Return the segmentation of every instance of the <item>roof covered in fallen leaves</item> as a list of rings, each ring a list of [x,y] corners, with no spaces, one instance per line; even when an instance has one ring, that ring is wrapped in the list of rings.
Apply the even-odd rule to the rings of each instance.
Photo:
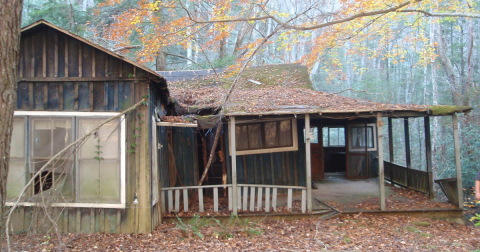
[[[431,106],[408,104],[388,104],[355,99],[314,90],[306,67],[299,64],[284,64],[249,68],[242,73],[232,95],[226,104],[223,104],[227,94],[234,81],[234,77],[230,77],[224,72],[197,79],[193,79],[182,81],[172,81],[168,83],[171,96],[175,99],[180,107],[192,109],[212,108],[222,106],[224,115],[254,115],[277,114],[337,113],[360,112],[408,111],[423,112],[434,115],[443,115],[458,112],[468,112],[471,107],[447,106]],[[434,114],[433,110],[439,112]]]

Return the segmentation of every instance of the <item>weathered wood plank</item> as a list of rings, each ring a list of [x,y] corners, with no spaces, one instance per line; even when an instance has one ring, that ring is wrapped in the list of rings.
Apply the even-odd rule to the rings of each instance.
[[[78,233],[78,235],[81,231],[81,212],[80,208],[77,208],[76,211],[76,223],[75,227],[76,229],[76,233]]]
[[[105,85],[107,84],[101,83],[95,83],[91,82],[92,87],[93,91],[91,94],[92,96],[91,100],[92,104],[92,109],[96,111],[104,111],[105,109],[105,96],[106,98],[105,89]]]
[[[78,83],[78,110],[83,111],[88,111],[89,109],[89,83],[87,82],[80,82],[82,83]]]
[[[116,233],[121,233],[121,210],[119,209],[117,210],[116,221],[117,221],[116,226]]]
[[[213,192],[214,200],[213,205],[214,203],[214,212],[217,213],[218,211],[219,200],[218,199],[218,187],[214,187],[216,188],[213,188]]]
[[[95,233],[95,212],[94,208],[91,208],[90,211],[90,233]]]
[[[44,92],[43,97],[44,109],[49,109],[48,103],[49,99],[49,94],[48,83],[44,83],[43,86],[43,94]]]
[[[458,122],[457,115],[453,113],[452,118],[453,127],[454,135],[454,142],[455,156],[455,160],[457,181],[457,189],[458,205],[461,210],[464,206],[463,191],[462,178],[461,165],[460,146],[458,128]]]
[[[230,140],[230,144],[229,148],[231,153],[231,157],[232,189],[233,193],[232,202],[232,206],[233,210],[232,214],[236,217],[238,209],[240,206],[240,188],[237,188],[237,173],[236,158],[235,127],[235,117],[232,116],[228,126],[230,131],[231,136]]]
[[[199,210],[202,214],[204,211],[204,204],[203,193],[203,189],[201,188],[198,189],[199,205]]]
[[[58,36],[58,32],[55,31],[54,34],[54,49],[53,47],[54,53],[54,58],[53,73],[53,77],[58,77],[59,59],[59,51]]]
[[[180,209],[180,190],[175,190],[175,212],[178,213]]]
[[[93,82],[89,82],[88,100],[88,106],[90,111],[93,111],[94,109],[94,97]]]
[[[47,57],[46,34],[44,31],[42,34],[42,75],[40,76],[44,77],[47,77]]]
[[[173,211],[173,190],[168,190],[168,211],[169,213]]]
[[[81,43],[80,42],[78,49],[78,76],[80,77],[84,77],[83,72],[83,63],[84,59],[83,54],[83,49],[84,45]],[[84,76],[87,77],[91,77],[89,76]]]
[[[80,46],[78,41],[72,38],[67,38],[68,42],[68,48],[66,54],[66,60],[65,64],[68,69],[68,74],[67,71],[65,77],[81,77],[79,74],[79,68],[80,60],[79,53],[80,49],[79,48]]]
[[[68,223],[68,216],[69,216],[68,212],[68,208],[64,208],[63,211],[63,232],[65,233],[69,233],[68,226],[69,226]]]
[[[229,211],[232,211],[233,209],[233,204],[232,206],[233,198],[233,189],[230,187],[227,188],[228,192],[228,207]]]
[[[48,96],[47,99],[47,108],[50,110],[58,110],[60,109],[59,102],[59,88],[57,83],[49,83],[47,87]]]
[[[183,189],[183,198],[184,212],[188,212],[188,191],[187,189]]]
[[[292,189],[288,189],[287,196],[288,194],[287,199],[287,208],[290,212],[292,209]]]
[[[243,211],[247,211],[248,210],[247,205],[248,207],[248,188],[249,187],[245,186],[243,188],[243,204],[242,209]]]
[[[241,187],[237,187],[237,210],[240,210],[242,205],[241,201],[242,197],[241,194],[242,196],[242,191],[241,193],[242,188]],[[233,207],[233,208],[235,212],[235,207]]]
[[[382,128],[383,124],[382,117],[382,113],[377,113],[377,132],[378,138],[377,142],[378,150],[379,174],[379,178],[380,200],[380,208],[383,212],[386,208],[385,203],[385,198],[384,177],[384,170],[383,149],[383,133]]]
[[[250,187],[250,211],[255,211],[255,187]]]
[[[265,212],[270,212],[270,189],[271,188],[267,187],[265,189]]]
[[[259,187],[258,189],[257,204],[257,211],[260,211],[262,206],[262,201],[263,197],[262,192],[263,192],[263,188]]]
[[[100,233],[104,233],[105,231],[105,209],[101,209],[99,215],[100,213],[100,219],[99,217],[100,225]]]
[[[306,211],[306,190],[302,190],[301,203],[301,209],[302,213],[305,213]]]
[[[40,83],[35,83],[34,86],[34,109],[37,110],[43,110],[45,109],[44,104],[44,92],[43,88],[44,84]]]
[[[310,134],[308,134],[310,131],[310,118],[309,114],[305,114],[305,132],[307,132],[307,136],[305,141],[306,155],[306,177],[307,197],[307,207],[308,213],[312,213],[312,202],[311,181],[311,157],[310,138]]]
[[[273,211],[276,211],[277,201],[277,188],[273,188],[272,195],[272,205]]]
[[[161,208],[162,212],[164,213],[166,212],[166,208],[165,204],[166,206],[165,195],[165,191],[162,190],[160,193],[161,199],[161,205],[162,203]]]

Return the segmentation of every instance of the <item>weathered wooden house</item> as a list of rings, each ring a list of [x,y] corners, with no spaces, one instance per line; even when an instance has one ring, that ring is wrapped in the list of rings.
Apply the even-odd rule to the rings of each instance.
[[[383,190],[384,176],[394,182],[432,194],[433,182],[431,167],[429,116],[452,116],[456,126],[456,113],[468,112],[471,107],[403,105],[382,104],[352,99],[313,90],[306,68],[295,64],[252,68],[244,73],[228,101],[223,103],[233,80],[227,76],[209,75],[209,71],[188,72],[195,77],[169,82],[169,87],[164,76],[173,77],[172,72],[160,74],[44,21],[39,21],[22,29],[19,67],[18,100],[15,113],[10,168],[7,184],[8,199],[7,206],[11,206],[32,176],[55,154],[105,120],[147,98],[146,104],[103,126],[87,140],[59,159],[37,178],[34,183],[21,198],[12,220],[11,232],[31,231],[44,232],[51,228],[51,218],[62,232],[81,233],[107,232],[136,233],[150,232],[162,220],[162,213],[187,211],[235,214],[262,213],[276,211],[282,194],[286,195],[285,210],[312,213],[312,180],[321,180],[326,172],[345,172],[347,178],[364,178],[379,177],[381,210],[385,209]],[[427,171],[412,170],[407,158],[407,168],[383,161],[382,129],[384,116],[388,118],[388,131],[391,139],[391,120],[398,118],[408,126],[408,117],[425,117]],[[210,158],[213,166],[206,172],[207,180],[202,186],[197,185]],[[461,185],[459,156],[457,155],[457,182]],[[220,133],[217,146],[214,137],[218,129]],[[48,207],[50,218],[40,209]],[[291,200],[300,195],[300,204]],[[455,129],[456,145],[458,150],[458,135]]]
[[[103,126],[91,137],[68,154],[63,156],[38,177],[22,198],[12,220],[11,232],[31,231],[46,232],[52,225],[40,207],[48,204],[49,213],[62,232],[100,232],[143,233],[152,231],[161,218],[158,205],[159,199],[158,171],[155,153],[157,149],[155,115],[168,95],[165,78],[153,71],[82,38],[42,20],[22,29],[17,91],[18,99],[14,116],[14,125],[10,168],[7,185],[8,194],[7,206],[12,206],[15,199],[32,176],[55,154],[109,117],[116,115],[146,98],[145,105],[138,106],[135,110]]]
[[[173,132],[162,139],[164,146],[173,147],[174,151],[168,154],[168,148],[160,151],[164,161],[160,169],[162,184],[162,206],[165,213],[191,210],[202,212],[206,211],[203,195],[207,194],[213,198],[213,206],[208,210],[219,213],[248,214],[276,211],[279,192],[286,194],[286,210],[295,210],[292,194],[301,192],[301,203],[296,207],[298,212],[312,212],[312,198],[311,193],[312,181],[323,180],[325,172],[344,172],[347,179],[358,179],[379,177],[381,210],[385,210],[384,178],[394,183],[433,195],[433,181],[431,167],[430,116],[452,116],[456,127],[456,113],[468,112],[471,107],[407,105],[384,104],[353,99],[313,90],[306,67],[296,64],[253,67],[243,73],[229,100],[224,102],[234,79],[215,71],[197,71],[159,72],[168,80],[170,93],[175,102],[173,117],[163,117],[168,122],[159,122],[162,132]],[[407,166],[403,167],[393,163],[393,149],[390,141],[390,162],[383,160],[383,118],[388,118],[388,137],[392,140],[392,120],[405,120],[405,139],[409,139],[408,118],[424,117],[427,171],[412,169],[409,140],[405,141],[407,156]],[[198,186],[197,181],[207,165],[211,149],[215,148],[212,166],[208,172],[206,185]],[[214,134],[222,124],[219,144],[214,148]],[[459,157],[457,154],[457,178],[452,182],[461,184]],[[460,196],[455,203],[462,205],[461,186],[453,195]],[[183,163],[186,158],[189,163]]]

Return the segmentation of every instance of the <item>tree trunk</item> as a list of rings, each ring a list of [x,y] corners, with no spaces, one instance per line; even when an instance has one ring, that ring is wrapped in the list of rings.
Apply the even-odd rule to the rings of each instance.
[[[461,94],[459,91],[458,83],[458,79],[452,64],[448,56],[447,58],[445,45],[443,37],[440,23],[434,23],[436,39],[436,49],[441,63],[446,73],[451,90],[453,100],[455,105],[462,105],[460,98]]]
[[[0,15],[3,19],[0,23],[0,110],[0,196],[1,203],[0,212],[0,224],[2,228],[2,238],[4,233],[4,211],[6,192],[6,185],[8,173],[10,150],[14,105],[16,100],[17,78],[17,71],[19,54],[21,17],[23,0],[10,0],[8,1],[0,1]]]
[[[165,71],[166,69],[167,62],[166,61],[166,55],[163,47],[161,48],[160,48],[157,54],[156,61],[156,71]]]

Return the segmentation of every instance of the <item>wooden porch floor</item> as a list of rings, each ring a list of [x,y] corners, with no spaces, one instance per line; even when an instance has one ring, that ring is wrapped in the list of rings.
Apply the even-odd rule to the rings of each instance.
[[[378,178],[355,180],[350,180],[339,178],[331,178],[321,181],[316,181],[312,183],[318,188],[312,190],[312,197],[324,202],[334,207],[343,212],[357,212],[380,211]],[[427,195],[410,189],[407,189],[396,186],[392,186],[386,182],[385,185],[386,211],[392,211],[427,210],[450,209],[458,209],[458,207],[448,202],[435,199],[429,199]],[[325,206],[315,199],[313,202],[313,209],[321,209]]]

